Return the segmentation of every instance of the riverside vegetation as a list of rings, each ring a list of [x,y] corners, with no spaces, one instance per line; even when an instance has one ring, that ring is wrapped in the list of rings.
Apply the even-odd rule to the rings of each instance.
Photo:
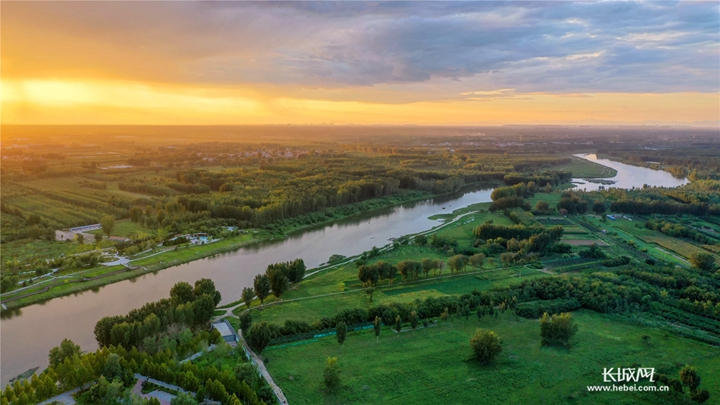
[[[305,266],[298,261],[273,265],[229,307],[231,323],[243,332],[291,403],[421,403],[452,402],[555,403],[617,403],[617,392],[588,392],[586,386],[603,384],[602,372],[605,367],[654,367],[658,376],[655,385],[671,387],[668,392],[633,392],[631,402],[652,404],[699,403],[720,398],[720,390],[711,377],[720,374],[720,275],[718,257],[720,242],[720,179],[710,170],[718,155],[698,155],[708,163],[652,155],[664,170],[693,174],[689,185],[674,189],[650,187],[623,191],[609,187],[593,192],[567,191],[572,173],[552,168],[584,164],[568,157],[589,134],[577,134],[577,144],[553,143],[543,132],[514,134],[534,147],[536,154],[477,137],[456,142],[420,131],[404,142],[345,146],[341,152],[328,136],[315,139],[329,154],[288,159],[272,154],[272,161],[245,168],[261,179],[245,194],[242,173],[224,175],[228,168],[160,168],[154,176],[143,170],[122,179],[155,179],[147,182],[174,190],[178,195],[143,196],[146,205],[133,223],[148,236],[113,248],[121,250],[152,241],[138,250],[167,240],[176,231],[236,232],[257,228],[270,235],[329,218],[317,214],[378,200],[373,191],[397,183],[396,195],[431,196],[477,180],[498,182],[490,203],[477,204],[436,217],[447,224],[422,234],[401,236],[392,243],[341,261],[304,279]],[[191,387],[224,403],[257,403],[271,399],[263,382],[244,380],[243,356],[220,353],[202,360],[210,372],[177,363],[184,354],[218,338],[208,335],[207,324],[219,301],[207,280],[195,286],[176,285],[170,299],[101,323],[96,331],[102,350],[61,362],[90,362],[83,376],[66,383],[53,366],[38,376],[5,390],[3,399],[16,404],[56,380],[66,389],[96,380],[88,396],[127,390],[131,381],[126,373],[141,370],[167,382],[201,381]],[[356,190],[358,201],[334,200],[337,205],[320,210],[301,192],[295,200],[292,184],[302,190],[332,171],[326,196],[342,194],[342,188]],[[25,220],[25,229],[49,227],[38,210],[41,222],[29,224],[20,204],[3,198],[4,210],[13,212],[11,221]],[[2,274],[17,283],[31,268],[18,257]],[[205,192],[199,179],[216,176],[233,185]],[[21,187],[45,173],[15,172],[9,184]],[[640,131],[629,136],[641,150],[650,135]],[[255,207],[239,204],[246,194],[266,204]],[[677,146],[680,157],[708,144]],[[187,345],[172,347],[177,333],[185,333]],[[196,182],[183,183],[184,172],[195,173]],[[132,199],[126,209],[139,208],[140,201]],[[193,213],[181,201],[202,208]],[[552,155],[550,149],[561,149],[569,154]],[[18,240],[27,241],[19,223]],[[586,174],[601,168],[585,165]],[[174,180],[189,187],[169,187]],[[175,213],[164,204],[178,204]],[[225,201],[234,209],[220,209]],[[223,150],[229,146],[207,144]],[[167,153],[181,153],[183,146]]]

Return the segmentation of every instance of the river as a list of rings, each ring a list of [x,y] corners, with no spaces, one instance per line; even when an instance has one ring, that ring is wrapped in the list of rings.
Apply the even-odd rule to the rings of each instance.
[[[427,230],[441,223],[427,218],[438,213],[447,213],[474,203],[489,202],[491,190],[470,189],[451,195],[390,208],[297,233],[282,241],[262,243],[233,252],[199,260],[110,285],[23,308],[14,316],[3,319],[0,323],[0,379],[3,387],[13,377],[33,367],[46,368],[48,352],[65,338],[69,338],[86,350],[95,350],[97,346],[93,331],[95,323],[104,316],[123,314],[148,302],[167,297],[172,286],[179,281],[193,282],[201,278],[212,278],[222,295],[222,304],[238,301],[242,288],[251,286],[255,275],[263,272],[268,264],[302,257],[309,269],[326,262],[333,253],[351,256],[388,243],[390,238]],[[674,187],[688,182],[673,177],[668,173],[619,163],[589,155],[575,155],[618,170],[613,187],[633,188],[644,185]],[[579,185],[579,189],[596,190],[600,184],[588,183]],[[581,178],[573,182],[585,182]]]
[[[641,188],[646,184],[650,186],[675,187],[690,183],[686,178],[682,179],[675,178],[669,172],[628,165],[611,160],[598,158],[597,154],[576,154],[574,156],[615,169],[617,172],[617,176],[606,180],[614,181],[614,184],[603,184],[590,182],[584,179],[572,179],[578,190],[593,191],[598,190],[601,185],[607,188],[611,187],[628,189],[637,188]]]
[[[223,297],[221,305],[239,300],[242,288],[252,286],[254,275],[264,272],[268,264],[302,258],[309,269],[326,262],[333,253],[352,257],[375,246],[381,247],[391,242],[389,238],[419,232],[437,226],[442,222],[428,219],[431,215],[449,212],[474,203],[490,201],[491,189],[472,190],[455,194],[393,207],[294,234],[282,241],[261,243],[232,252],[199,260],[109,285],[22,308],[15,316],[7,317],[1,321],[0,367],[3,387],[13,377],[33,367],[47,367],[48,352],[65,338],[71,339],[84,350],[91,351],[97,348],[93,332],[95,323],[104,316],[123,314],[146,303],[168,297],[170,288],[177,282],[184,281],[192,283],[201,278],[211,278]]]

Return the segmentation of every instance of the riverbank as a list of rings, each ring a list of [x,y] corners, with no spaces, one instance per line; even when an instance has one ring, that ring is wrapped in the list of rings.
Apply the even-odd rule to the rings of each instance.
[[[282,223],[274,225],[275,230],[258,230],[204,245],[179,246],[162,253],[154,252],[147,256],[130,260],[130,267],[125,270],[122,266],[100,267],[48,279],[32,287],[3,294],[3,316],[13,316],[16,310],[34,304],[44,302],[56,298],[89,290],[96,290],[103,286],[195,261],[233,252],[243,248],[284,240],[293,235],[342,221],[373,214],[405,204],[467,192],[472,189],[497,186],[497,182],[469,184],[457,192],[440,195],[414,191],[361,202],[342,207],[342,212],[337,209],[331,209],[286,220]],[[314,220],[319,214],[325,215],[326,220]],[[311,220],[310,215],[315,215],[312,223],[304,223]],[[332,211],[332,216],[327,214]]]

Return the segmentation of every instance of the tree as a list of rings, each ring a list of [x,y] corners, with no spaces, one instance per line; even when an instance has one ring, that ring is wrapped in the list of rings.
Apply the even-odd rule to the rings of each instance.
[[[688,387],[691,392],[696,391],[701,381],[700,377],[694,368],[688,365],[686,365],[680,370],[679,374],[680,380],[684,386]]]
[[[470,345],[474,355],[481,364],[487,364],[493,361],[496,356],[502,351],[502,340],[492,331],[481,329],[477,329],[475,333],[470,340]]]
[[[268,268],[268,271],[266,273],[269,279],[271,288],[272,294],[280,300],[285,291],[286,292],[289,286],[289,280],[283,273],[281,269],[277,268]]]
[[[713,255],[709,253],[699,252],[693,252],[690,257],[690,261],[693,266],[694,267],[702,270],[711,271],[715,268],[715,259]]]
[[[435,260],[427,258],[423,258],[421,262],[422,268],[423,273],[427,276],[429,275],[430,271],[432,271],[435,267]]]
[[[413,330],[417,328],[419,321],[419,317],[416,311],[414,310],[412,310],[410,316],[411,326]]]
[[[207,294],[203,294],[192,303],[192,308],[194,315],[193,323],[196,325],[202,325],[207,323],[211,320],[215,310],[216,306],[213,297]]]
[[[373,287],[369,287],[365,289],[365,294],[367,295],[370,302],[371,304],[373,301],[373,296],[375,291]]]
[[[138,222],[142,216],[143,214],[142,208],[141,208],[137,206],[133,206],[128,212],[129,215],[132,222]]]
[[[81,233],[77,233],[76,236],[76,238],[79,244],[84,244],[84,235]]]
[[[570,313],[555,314],[551,316],[546,313],[544,313],[540,320],[542,343],[544,345],[549,345],[558,344],[568,346],[571,338],[577,332],[578,328]]]
[[[181,304],[185,304],[194,300],[195,296],[193,291],[193,287],[187,282],[178,282],[171,288],[170,293],[171,299],[175,307]]]
[[[342,321],[337,324],[336,329],[336,333],[338,342],[342,348],[342,346],[346,338],[347,332],[347,326],[344,321],[343,323]]]
[[[330,390],[333,391],[340,386],[340,379],[339,374],[340,372],[338,368],[337,361],[337,357],[330,358],[330,356],[327,360],[325,369],[323,373],[323,378],[325,386]]]
[[[199,297],[204,294],[211,296],[213,298],[215,305],[219,304],[221,300],[221,295],[219,291],[217,291],[214,283],[211,279],[203,278],[195,281],[195,286],[193,292],[196,297]]]
[[[115,218],[112,216],[107,215],[103,217],[100,222],[103,232],[104,233],[109,237],[113,230],[115,225]]]
[[[126,375],[125,371],[121,363],[121,359],[119,355],[115,353],[111,353],[108,357],[102,371],[102,375],[109,381],[113,381],[116,377],[123,381],[132,379],[132,375]]]
[[[470,309],[469,304],[467,304],[463,306],[461,311],[461,315],[465,317],[466,321],[468,320],[471,312]]]
[[[476,269],[482,266],[484,261],[486,257],[483,253],[477,253],[470,257],[469,260],[470,264]]]
[[[381,330],[381,320],[379,316],[376,316],[373,323],[374,332],[376,337],[376,341],[378,341]]]
[[[183,393],[179,393],[171,400],[170,405],[198,405],[198,402],[190,395]]]
[[[402,327],[402,320],[400,316],[401,315],[397,315],[395,321],[395,329],[398,333],[401,331]]]
[[[606,211],[606,207],[603,201],[599,200],[595,200],[593,204],[593,210],[596,214],[601,215],[605,213]]]
[[[452,256],[449,260],[448,258],[448,266],[451,270],[455,270],[457,272],[464,269],[467,263],[467,257],[461,254],[457,254],[459,255]]]
[[[550,207],[548,202],[549,201],[541,200],[536,203],[535,210],[539,212],[548,212]]]
[[[441,314],[441,318],[443,321],[447,321],[449,317],[449,310],[446,306]]]
[[[265,299],[269,295],[271,287],[269,279],[267,275],[263,274],[255,275],[254,282],[254,290],[255,294],[260,300],[262,306]]]
[[[246,305],[249,310],[250,307],[253,299],[255,295],[255,293],[252,288],[246,287],[242,289],[241,298],[241,299]]]
[[[72,340],[64,339],[61,343],[59,347],[56,347],[50,350],[49,355],[49,363],[51,367],[56,367],[63,362],[68,358],[72,358],[73,356],[81,354],[81,350],[80,346],[75,344]]]
[[[259,355],[268,345],[273,336],[272,327],[266,322],[260,322],[251,326],[248,333],[247,340],[250,347]]]
[[[250,313],[250,311],[245,311],[239,316],[240,328],[242,331],[247,332],[250,328],[252,324],[252,317]]]

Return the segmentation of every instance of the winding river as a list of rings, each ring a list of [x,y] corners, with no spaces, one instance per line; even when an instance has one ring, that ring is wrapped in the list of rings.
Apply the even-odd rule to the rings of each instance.
[[[490,201],[491,190],[470,189],[455,194],[394,207],[297,233],[282,241],[263,243],[221,255],[192,262],[88,291],[25,307],[13,316],[0,321],[0,377],[2,386],[15,376],[33,367],[46,368],[48,352],[65,338],[69,338],[86,350],[95,350],[97,346],[93,332],[95,323],[104,316],[123,314],[148,302],[167,297],[171,287],[178,281],[193,282],[203,277],[213,279],[223,298],[221,305],[238,300],[242,287],[251,286],[255,275],[260,273],[271,263],[302,258],[310,269],[327,261],[331,254],[350,256],[389,243],[389,238],[424,231],[441,223],[427,218],[431,215],[448,212],[475,203]],[[674,187],[688,182],[673,177],[668,173],[597,158],[593,155],[577,155],[618,170],[615,187],[632,188],[644,185]],[[589,183],[578,186],[589,190],[596,189],[600,184]]]

